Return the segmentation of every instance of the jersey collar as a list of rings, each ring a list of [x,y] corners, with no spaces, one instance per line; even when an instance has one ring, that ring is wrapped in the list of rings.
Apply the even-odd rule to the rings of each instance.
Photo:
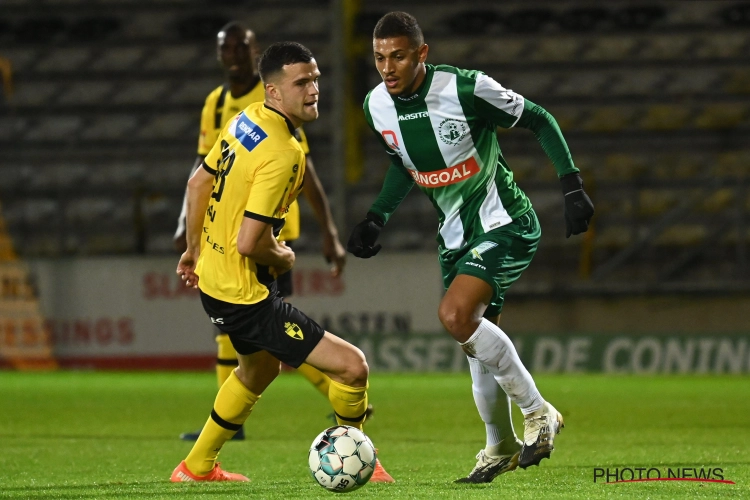
[[[276,113],[282,117],[284,119],[289,130],[291,135],[294,135],[295,130],[296,130],[291,121],[283,114],[279,111],[269,106],[264,103],[264,108],[265,108]]]
[[[426,72],[425,77],[422,83],[415,93],[408,96],[390,96],[395,104],[400,107],[410,107],[422,103],[428,92],[434,75],[434,67],[431,65],[426,65]]]

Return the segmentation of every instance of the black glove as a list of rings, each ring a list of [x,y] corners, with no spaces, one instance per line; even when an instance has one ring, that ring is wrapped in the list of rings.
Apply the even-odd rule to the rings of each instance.
[[[571,173],[560,178],[562,189],[564,196],[564,214],[566,225],[566,238],[570,238],[571,234],[576,235],[587,231],[591,219],[594,214],[594,207],[589,197],[583,189],[583,183],[579,173]]]
[[[347,250],[358,258],[369,258],[376,255],[382,247],[380,244],[375,245],[377,239],[384,224],[380,217],[372,213],[368,212],[366,219],[356,225],[351,234],[347,243]]]

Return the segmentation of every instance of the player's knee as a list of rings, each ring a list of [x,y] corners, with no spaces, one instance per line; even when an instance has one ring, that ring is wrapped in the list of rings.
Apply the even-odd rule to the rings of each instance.
[[[473,311],[467,308],[458,306],[449,302],[443,301],[440,305],[438,312],[439,319],[448,332],[458,341],[463,342],[467,340],[476,328],[476,319]]]
[[[367,383],[369,372],[369,367],[363,352],[354,346],[348,361],[345,373],[342,376],[344,384],[354,387],[364,387]]]

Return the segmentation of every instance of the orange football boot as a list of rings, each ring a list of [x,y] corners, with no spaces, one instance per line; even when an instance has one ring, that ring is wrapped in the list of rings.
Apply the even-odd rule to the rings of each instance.
[[[176,468],[171,475],[171,482],[187,482],[210,481],[237,481],[248,482],[251,480],[243,475],[237,473],[233,473],[225,471],[220,468],[220,463],[217,462],[213,470],[208,474],[204,476],[197,476],[190,472],[186,466],[184,459]]]
[[[376,459],[376,462],[374,470],[369,482],[378,483],[394,483],[395,481],[391,475],[384,469],[379,459]],[[376,448],[376,456],[378,450]]]

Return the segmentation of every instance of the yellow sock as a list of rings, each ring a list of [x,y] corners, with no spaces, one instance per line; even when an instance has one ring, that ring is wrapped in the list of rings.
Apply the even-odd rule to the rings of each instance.
[[[327,398],[329,395],[329,390],[331,379],[321,371],[308,364],[304,363],[297,368],[298,372],[304,376],[307,380],[313,384],[313,386]]]
[[[224,333],[221,333],[216,336],[216,341],[218,346],[216,370],[218,385],[219,389],[238,365],[237,354],[230,340],[228,335]]]
[[[331,379],[328,396],[333,408],[337,421],[339,425],[348,425],[362,429],[368,404],[367,387],[351,387],[332,380]]]
[[[247,389],[233,371],[218,392],[211,415],[202,430],[198,439],[185,460],[187,468],[195,475],[202,476],[212,471],[221,448],[226,441],[230,439],[241,426],[250,414],[254,406],[260,397]]]

